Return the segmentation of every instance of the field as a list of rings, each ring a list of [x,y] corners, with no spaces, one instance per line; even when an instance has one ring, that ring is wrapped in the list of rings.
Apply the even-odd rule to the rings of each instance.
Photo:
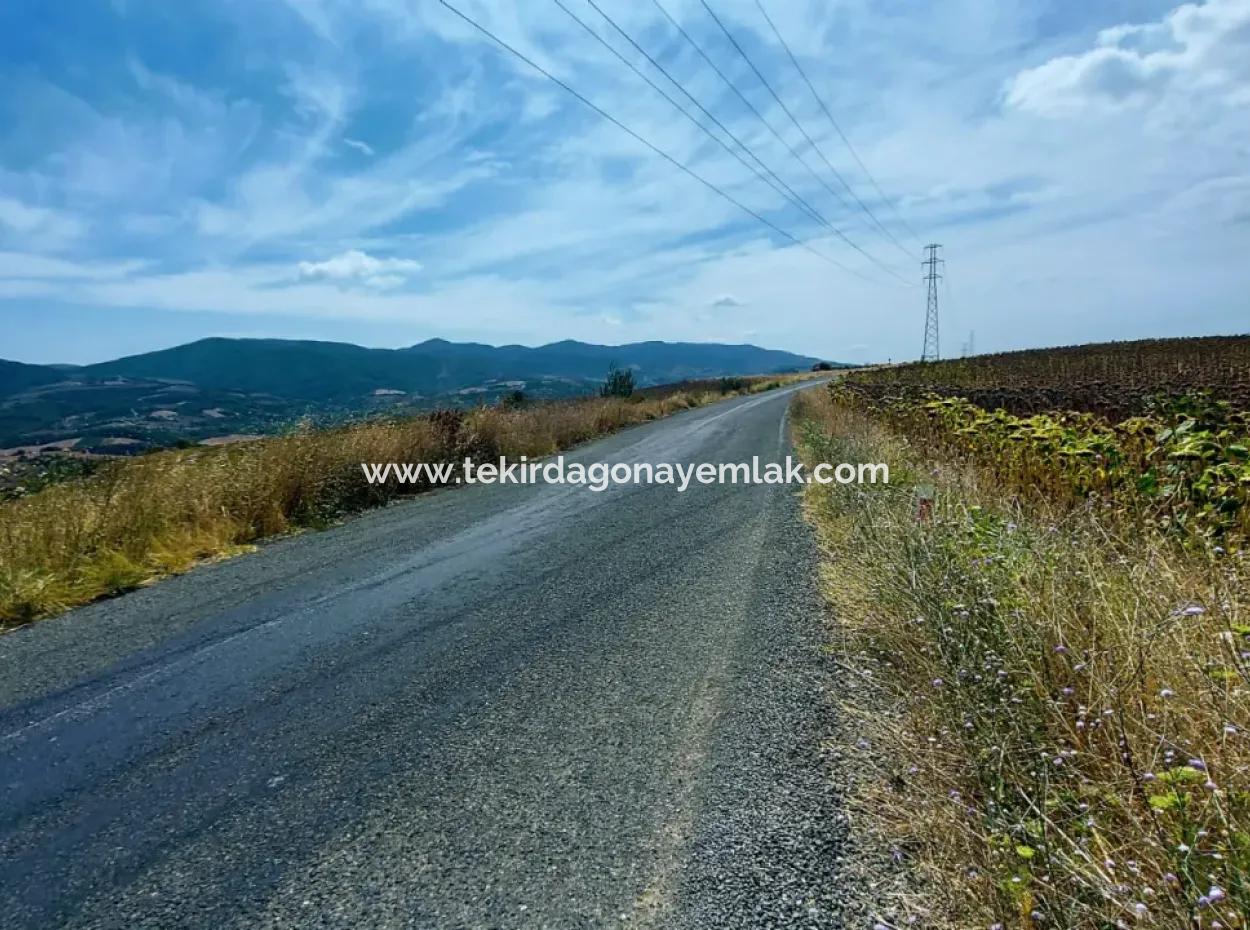
[[[1005,353],[932,363],[917,363],[856,373],[854,382],[861,392],[877,397],[915,397],[930,393],[945,396],[961,396],[986,409],[1002,408],[1017,415],[1063,410],[1086,412],[1118,420],[1150,411],[1154,397],[1203,393],[1243,410],[1250,409],[1250,336],[1136,341]]]
[[[222,446],[171,450],[109,461],[81,479],[63,481],[0,504],[0,630],[48,616],[93,599],[126,591],[163,575],[186,570],[203,559],[228,555],[275,534],[323,526],[351,513],[427,489],[412,485],[368,485],[360,472],[361,462],[454,462],[549,455],[611,431],[738,394],[754,393],[804,376],[750,377],[648,390],[633,396],[530,403],[502,403],[468,409],[446,409],[427,415],[373,421],[334,429],[299,429],[285,436]]]
[[[958,927],[1245,927],[1250,908],[1250,593],[1247,587],[1250,477],[1246,404],[1246,338],[1132,343],[1014,354],[859,372],[795,402],[800,450],[811,461],[888,461],[893,475],[889,489],[810,488],[807,508],[826,549],[825,589],[838,614],[840,661],[862,687],[845,709],[882,759],[865,778],[859,803],[862,822],[888,839],[917,878],[917,895],[882,904],[883,922]]]
[[[1096,505],[1138,525],[1165,528],[1175,536],[1240,546],[1250,530],[1250,338],[1169,340],[1053,350],[1053,359],[1038,351],[859,372],[837,383],[838,402],[872,414],[940,457],[965,457],[988,468],[1018,494],[1075,504]]]

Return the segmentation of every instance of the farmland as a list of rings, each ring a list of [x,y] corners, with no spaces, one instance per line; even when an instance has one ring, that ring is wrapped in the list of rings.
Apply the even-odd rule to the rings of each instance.
[[[1202,393],[1242,410],[1250,409],[1250,336],[1135,341],[1012,352],[931,363],[917,363],[856,373],[852,380],[861,393],[876,397],[959,396],[989,410],[1001,408],[1018,416],[1058,410],[1087,412],[1114,420],[1147,412],[1155,398]]]
[[[1026,352],[857,373],[837,383],[836,402],[873,414],[937,456],[971,458],[1018,492],[1073,504],[1094,501],[1124,517],[1189,537],[1240,545],[1250,530],[1250,338],[1169,340],[1054,350],[1053,358],[1042,352]]]
[[[843,632],[840,660],[872,686],[854,714],[888,761],[862,785],[861,816],[892,843],[930,893],[898,905],[927,926],[1082,927],[1245,926],[1250,907],[1250,596],[1247,584],[1250,493],[1247,338],[1129,342],[860,371],[795,402],[799,447],[809,460],[891,462],[890,489],[808,488],[808,511],[827,553],[824,585]]]

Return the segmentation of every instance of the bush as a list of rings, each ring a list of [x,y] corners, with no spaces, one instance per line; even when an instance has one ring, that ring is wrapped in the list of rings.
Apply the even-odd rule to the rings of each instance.
[[[635,386],[634,376],[631,369],[622,369],[612,365],[609,369],[607,378],[600,391],[600,395],[605,398],[615,397],[620,398],[627,398],[634,394]]]

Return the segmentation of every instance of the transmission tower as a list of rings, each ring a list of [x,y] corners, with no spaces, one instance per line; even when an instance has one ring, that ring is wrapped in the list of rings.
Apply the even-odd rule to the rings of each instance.
[[[938,269],[946,263],[939,256],[940,244],[933,243],[925,247],[928,257],[922,264],[927,270],[924,280],[928,283],[926,318],[924,336],[924,346],[920,361],[937,361],[940,357],[939,330],[938,282],[943,276]]]

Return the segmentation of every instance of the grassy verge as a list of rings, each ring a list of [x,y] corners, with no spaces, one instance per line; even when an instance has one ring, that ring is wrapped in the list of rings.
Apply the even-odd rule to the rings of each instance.
[[[857,807],[861,824],[884,835],[915,868],[921,894],[884,905],[929,927],[1245,927],[1250,907],[1250,703],[1250,614],[1245,555],[1189,546],[1116,520],[1104,507],[1048,506],[1044,496],[1020,494],[968,460],[934,461],[876,418],[814,390],[795,399],[795,422],[802,456],[811,461],[887,461],[892,466],[890,487],[810,487],[806,505],[826,552],[824,588],[837,613],[840,660],[847,673],[848,714],[861,716],[858,731],[876,747]],[[918,520],[917,489],[925,484],[937,491],[931,519]]]
[[[112,463],[86,479],[58,484],[21,499],[0,503],[0,631],[94,599],[131,589],[157,577],[185,570],[202,559],[232,554],[265,537],[307,527],[318,527],[348,514],[426,489],[411,485],[370,486],[362,479],[361,462],[460,462],[468,455],[480,461],[509,457],[549,455],[616,430],[738,394],[759,392],[796,380],[801,376],[743,378],[685,389],[654,390],[632,398],[592,398],[511,408],[497,407],[442,411],[426,416],[314,431],[224,447],[174,450]]]

